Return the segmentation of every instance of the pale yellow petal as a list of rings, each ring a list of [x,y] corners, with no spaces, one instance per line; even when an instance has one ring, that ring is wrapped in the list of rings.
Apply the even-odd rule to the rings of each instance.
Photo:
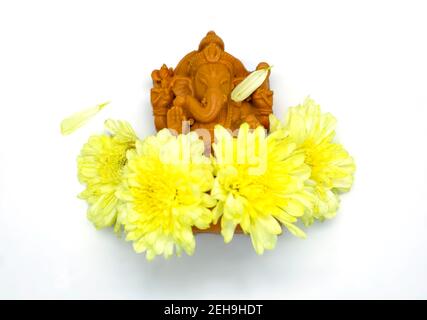
[[[70,116],[64,119],[61,123],[61,131],[62,135],[66,135],[70,134],[82,126],[93,117],[107,105],[111,102],[105,102],[96,106],[85,109],[81,111],[77,112]]]

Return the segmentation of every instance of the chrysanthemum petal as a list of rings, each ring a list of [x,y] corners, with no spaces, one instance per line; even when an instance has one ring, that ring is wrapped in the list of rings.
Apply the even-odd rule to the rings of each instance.
[[[304,224],[309,225],[316,219],[321,220],[335,216],[337,211],[339,202],[338,193],[350,191],[353,181],[353,177],[355,170],[354,160],[348,153],[341,144],[334,142],[336,124],[336,120],[330,113],[322,113],[319,105],[314,102],[314,100],[307,98],[302,105],[289,108],[284,125],[274,124],[278,131],[283,131],[292,139],[297,143],[297,149],[305,155],[305,162],[311,169],[310,180],[306,180],[306,185],[311,184],[315,186],[311,189],[313,194],[316,198],[315,204],[312,211],[305,213],[303,217]]]
[[[137,142],[135,151],[128,154],[128,163],[124,170],[123,181],[116,194],[126,205],[126,216],[123,222],[128,241],[133,241],[135,250],[146,247],[146,256],[149,261],[158,255],[162,255],[166,258],[171,257],[175,247],[178,257],[183,250],[189,255],[193,254],[195,247],[195,238],[192,231],[193,226],[202,229],[208,228],[212,221],[214,215],[210,209],[216,204],[216,200],[208,193],[212,187],[213,181],[213,169],[209,159],[204,156],[204,143],[193,133],[175,136],[166,129],[158,132],[156,136],[148,137],[141,142]]]
[[[215,142],[213,146],[215,153],[215,159],[214,163],[216,175],[211,195],[218,201],[213,211],[215,221],[221,216],[221,231],[225,242],[231,241],[236,227],[239,224],[243,231],[250,235],[255,251],[259,254],[274,247],[278,236],[282,231],[279,221],[289,224],[295,223],[298,217],[303,216],[310,198],[300,201],[290,196],[303,192],[305,187],[304,182],[310,175],[310,169],[304,162],[304,154],[296,150],[295,142],[284,134],[266,136],[264,128],[260,127],[252,131],[247,124],[242,124],[236,139],[228,131],[219,126],[215,128]]]
[[[232,240],[236,226],[237,224],[232,220],[226,219],[222,218],[224,219],[221,219],[221,233],[224,239],[225,244],[226,243],[228,243]]]
[[[135,143],[137,139],[136,135],[129,135],[133,131],[128,123],[120,121],[109,120],[108,126],[113,129],[110,135],[105,134],[91,136],[83,147],[77,160],[78,168],[78,177],[80,182],[86,185],[86,189],[78,195],[79,197],[87,201],[89,205],[87,215],[89,220],[98,228],[103,228],[115,225],[114,230],[116,233],[120,233],[120,226],[121,220],[118,216],[120,213],[120,202],[116,195],[120,187],[122,180],[122,172],[127,160],[126,161],[127,152],[135,147]],[[123,132],[130,133],[125,140]]]
[[[75,113],[61,122],[61,132],[64,136],[70,134],[76,130],[81,127],[88,121],[92,118],[107,105],[111,102],[106,102],[97,105],[93,107],[87,108],[81,111]]]
[[[306,234],[299,228],[295,225],[290,223],[285,223],[286,228],[294,235],[300,238],[306,238]]]

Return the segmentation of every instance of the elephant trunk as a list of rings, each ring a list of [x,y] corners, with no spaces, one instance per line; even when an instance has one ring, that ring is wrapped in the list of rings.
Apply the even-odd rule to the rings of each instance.
[[[188,95],[188,106],[190,111],[193,116],[198,122],[207,123],[214,121],[218,116],[221,110],[223,109],[227,102],[227,96],[218,88],[209,88],[206,93],[203,104],[201,103],[194,98]]]

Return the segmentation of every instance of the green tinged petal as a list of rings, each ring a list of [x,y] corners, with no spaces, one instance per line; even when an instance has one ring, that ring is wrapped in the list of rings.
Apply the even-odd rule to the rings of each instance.
[[[100,111],[107,105],[111,102],[105,102],[93,107],[88,108],[73,114],[69,117],[64,119],[61,123],[61,131],[62,135],[66,135],[70,134],[76,130],[81,127],[86,123]]]

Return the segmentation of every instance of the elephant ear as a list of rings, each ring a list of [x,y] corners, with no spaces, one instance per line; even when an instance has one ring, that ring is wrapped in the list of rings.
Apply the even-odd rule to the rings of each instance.
[[[193,91],[192,82],[190,78],[182,76],[177,76],[173,79],[172,84],[172,89],[176,97],[177,96],[184,96],[188,95],[192,96],[193,95]]]

